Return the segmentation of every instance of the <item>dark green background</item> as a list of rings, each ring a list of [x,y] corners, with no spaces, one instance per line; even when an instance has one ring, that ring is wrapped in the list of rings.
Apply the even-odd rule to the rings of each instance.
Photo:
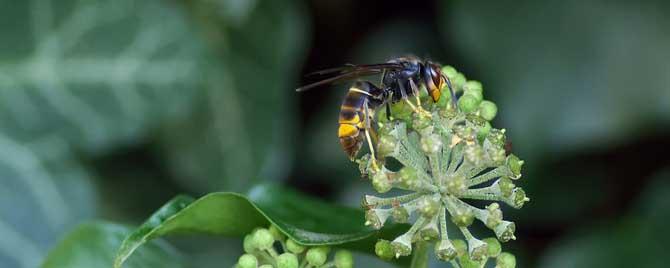
[[[244,191],[262,181],[282,182],[300,191],[342,204],[357,206],[361,195],[372,190],[368,182],[360,179],[356,168],[341,151],[335,135],[337,114],[346,84],[299,94],[291,90],[304,82],[303,73],[347,63],[371,63],[410,53],[454,66],[469,78],[482,81],[486,98],[498,103],[499,113],[493,125],[506,128],[515,153],[527,161],[521,184],[533,200],[520,211],[505,210],[506,217],[517,222],[517,240],[503,245],[518,256],[519,267],[662,267],[670,207],[670,19],[665,1],[272,1],[268,0],[116,1],[0,1],[0,6],[0,267],[36,267],[47,252],[66,232],[83,221],[97,218],[136,225],[178,192],[198,196],[215,191]],[[230,267],[241,252],[241,240],[227,238],[187,237],[170,240],[193,267]],[[373,257],[359,256],[359,264],[376,263]]]

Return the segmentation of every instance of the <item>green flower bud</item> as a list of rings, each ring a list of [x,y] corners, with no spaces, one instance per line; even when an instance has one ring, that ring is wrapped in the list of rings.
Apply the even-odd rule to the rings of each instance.
[[[431,135],[426,135],[422,137],[420,142],[422,151],[423,151],[427,154],[434,154],[440,151],[440,150],[442,146],[442,140],[441,140],[439,135],[435,134],[429,134]]]
[[[456,110],[454,109],[443,109],[439,111],[439,115],[444,118],[448,120],[451,120],[455,118],[458,114]]]
[[[490,101],[485,100],[480,103],[479,108],[481,118],[482,117],[488,121],[490,121],[494,119],[497,113],[497,108],[496,104]]]
[[[252,236],[253,235],[249,234],[245,236],[243,240],[243,244],[244,252],[248,253],[252,253],[256,250],[255,245],[252,244]]]
[[[307,251],[306,255],[306,259],[309,264],[313,266],[319,266],[323,265],[326,261],[327,260],[327,256],[330,250],[328,247],[326,247],[320,246],[322,247],[317,247],[311,248]]]
[[[464,255],[459,257],[458,260],[461,268],[481,268],[482,266],[481,262],[479,261],[472,260],[468,254],[466,254]]]
[[[482,117],[476,114],[467,114],[466,116],[466,120],[473,125],[478,128],[482,127],[489,122]]]
[[[280,255],[276,258],[276,260],[277,268],[298,268],[299,264],[297,256],[291,253],[284,253]]]
[[[271,225],[268,230],[272,235],[274,239],[275,240],[279,241],[280,240],[284,240],[285,236],[275,225]]]
[[[465,182],[465,177],[463,176],[456,176],[454,177],[449,177],[446,183],[446,186],[447,192],[453,195],[457,196],[461,194],[467,190],[467,186]]]
[[[429,241],[436,240],[439,236],[439,230],[437,225],[435,221],[433,221],[422,228],[418,233],[421,240],[425,241]]]
[[[427,219],[432,219],[439,211],[442,207],[439,201],[434,198],[430,197],[424,197],[420,202],[419,207],[419,211],[422,217],[426,218]]]
[[[449,109],[449,106],[451,102],[451,95],[448,88],[447,89],[446,84],[442,89],[442,93],[440,98],[437,103],[434,103],[435,107],[439,107],[442,111],[443,110]],[[432,103],[432,100],[428,100],[428,103]]]
[[[257,249],[263,250],[270,249],[274,243],[274,239],[272,235],[268,229],[262,228],[260,228],[255,231],[252,234],[251,240],[251,244]]]
[[[368,171],[370,164],[370,154],[365,154],[365,155],[360,158],[361,159],[356,160],[358,164],[359,170],[360,173],[362,178],[367,178],[368,176]]]
[[[412,250],[411,242],[411,238],[406,234],[397,238],[391,242],[391,246],[393,247],[393,251],[395,252],[395,257],[397,258],[401,256],[407,256],[411,254]]]
[[[471,142],[475,141],[476,137],[476,131],[473,127],[467,126],[455,126],[454,128],[454,132],[461,138],[467,141],[471,141]]]
[[[522,188],[518,187],[512,191],[512,194],[508,200],[508,203],[512,206],[517,209],[519,209],[523,207],[524,203],[530,201],[530,199],[526,196],[525,192]]]
[[[479,261],[484,259],[487,257],[488,247],[487,243],[475,238],[473,238],[468,240],[468,247],[469,255],[472,260]]]
[[[375,190],[380,193],[383,193],[387,192],[392,188],[392,184],[388,177],[386,172],[382,170],[374,174],[372,178],[372,185]]]
[[[496,259],[496,268],[515,268],[516,264],[516,261],[515,256],[509,253],[505,252],[502,252]]]
[[[391,105],[391,115],[395,118],[399,119],[406,122],[411,120],[412,118],[413,111],[411,107],[404,102],[398,102]]]
[[[460,227],[467,227],[473,223],[474,217],[473,212],[468,209],[462,208],[464,209],[458,208],[460,209],[456,209],[452,215],[451,219],[453,223]]]
[[[448,65],[443,67],[442,68],[441,72],[451,80],[452,79],[456,76],[458,72],[454,67]]]
[[[379,140],[377,144],[377,150],[380,156],[386,156],[392,154],[395,150],[397,145],[397,141],[394,136],[388,135],[382,135]]]
[[[467,88],[464,92],[464,95],[468,95],[472,96],[476,99],[478,104],[482,102],[483,98],[483,94],[481,90],[467,90]]]
[[[492,144],[498,147],[502,147],[505,146],[506,141],[506,137],[504,131],[499,129],[491,129],[487,138],[491,143]]]
[[[379,229],[383,226],[385,219],[380,219],[380,218],[376,209],[370,209],[365,212],[365,224],[366,226],[370,226],[375,229]]]
[[[491,124],[489,122],[485,122],[485,124],[481,127],[479,129],[477,135],[478,140],[481,142],[483,142],[488,135],[492,128]],[[504,150],[503,152],[503,157],[504,155]]]
[[[305,247],[299,244],[292,239],[288,239],[286,242],[286,247],[289,252],[296,254],[300,254],[305,251]]]
[[[351,253],[349,251],[345,250],[339,250],[335,253],[334,260],[336,268],[352,268],[353,266],[353,257]]]
[[[462,73],[458,72],[453,78],[453,79],[450,78],[453,87],[454,85],[455,89],[460,89],[462,90],[467,80],[465,76]]]
[[[458,106],[462,112],[466,113],[470,113],[475,111],[478,107],[479,103],[476,97],[471,95],[464,95],[459,98],[458,102]]]
[[[488,248],[487,256],[492,257],[498,257],[501,252],[501,245],[499,241],[495,238],[491,237],[487,238],[486,237],[483,241],[487,244]]]
[[[241,256],[240,257],[238,260],[237,266],[241,268],[256,268],[258,263],[258,262],[257,258],[253,255],[249,254],[245,254]]]
[[[494,231],[499,241],[503,242],[507,242],[510,240],[514,240],[515,238],[514,234],[515,230],[515,225],[513,222],[507,221],[502,221],[501,223],[497,225],[494,229]]]
[[[275,268],[270,264],[264,264],[260,266],[257,267],[260,268]]]
[[[503,216],[502,217],[502,212],[498,203],[492,203],[486,207],[488,214],[487,218],[485,223],[488,228],[493,229],[501,223]]]
[[[504,197],[510,197],[512,194],[513,190],[515,186],[511,179],[507,177],[501,177],[497,182],[498,188],[499,186],[500,191]]]
[[[384,240],[378,240],[376,244],[375,245],[375,254],[383,260],[391,260],[394,256],[395,254],[392,246],[390,241]]]
[[[423,130],[430,126],[432,122],[430,118],[424,114],[416,113],[414,115],[413,113],[412,124],[412,128],[416,130]]]
[[[484,157],[484,152],[481,146],[475,145],[469,145],[465,147],[464,154],[465,160],[471,163],[475,166],[481,166],[485,160]]]
[[[499,166],[504,164],[506,160],[506,153],[504,148],[489,148],[487,151],[489,157],[491,161],[495,166]]]
[[[402,187],[410,189],[414,187],[417,182],[418,178],[418,177],[416,172],[417,171],[410,167],[404,167],[400,169],[399,174],[399,182]]]
[[[481,93],[483,93],[483,87],[481,83],[481,82],[474,80],[470,80],[466,82],[465,86],[464,86],[466,91],[477,91]]]
[[[453,259],[457,256],[458,253],[454,245],[447,239],[443,240],[441,240],[435,247],[435,253],[438,259],[442,260],[443,261],[449,261]]]
[[[466,243],[464,240],[458,239],[453,239],[455,240],[451,240],[451,242],[456,250],[459,257],[460,256],[467,255],[468,248]]]
[[[401,206],[397,206],[392,209],[392,216],[395,222],[398,223],[407,223],[409,219],[409,213],[405,207]]]
[[[507,159],[507,165],[512,173],[513,174],[512,179],[516,179],[520,178],[521,174],[521,169],[524,163],[524,161],[519,159],[518,157],[513,154],[510,154]]]

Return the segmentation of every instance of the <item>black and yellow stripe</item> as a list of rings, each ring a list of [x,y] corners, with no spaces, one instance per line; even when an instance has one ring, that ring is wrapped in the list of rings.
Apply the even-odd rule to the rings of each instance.
[[[369,92],[377,87],[368,82],[356,82],[348,91],[342,103],[338,121],[339,125],[338,131],[338,135],[342,148],[349,157],[349,158],[353,160],[359,151],[365,138],[364,135],[367,125],[365,113],[365,106],[371,96]],[[367,107],[371,109],[374,107]]]

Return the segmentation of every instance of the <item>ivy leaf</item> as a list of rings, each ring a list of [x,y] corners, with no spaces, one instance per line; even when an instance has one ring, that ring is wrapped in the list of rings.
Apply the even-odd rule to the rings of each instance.
[[[63,267],[74,268],[110,267],[114,257],[114,252],[121,244],[124,238],[131,233],[131,229],[120,225],[104,222],[93,222],[82,224],[69,233],[57,246],[53,248],[44,261],[41,268],[61,268]],[[138,251],[136,255],[128,261],[126,267],[130,268],[137,267],[156,267],[177,268],[182,266],[178,257],[179,254],[170,246],[159,241],[152,241]]]
[[[137,145],[157,136],[162,140],[150,143],[166,149],[163,155],[177,178],[189,178],[183,184],[197,191],[209,191],[213,188],[239,189],[248,186],[260,174],[275,174],[279,178],[287,165],[283,154],[289,154],[291,121],[287,119],[291,91],[287,89],[295,69],[296,56],[305,40],[299,2],[253,1],[243,4],[238,1],[218,1],[224,6],[204,9],[219,12],[226,28],[225,41],[208,48],[203,40],[215,35],[202,34],[195,21],[206,21],[208,25],[218,25],[217,21],[195,19],[196,15],[187,13],[192,2],[201,7],[213,1],[191,1],[187,3],[153,0],[144,1],[116,0],[74,1],[33,0],[4,5],[0,12],[0,32],[4,33],[0,47],[0,147],[0,243],[0,267],[35,267],[58,237],[83,219],[94,217],[99,208],[94,176],[83,162],[106,154],[119,147]],[[266,129],[279,123],[283,124],[268,137]],[[223,180],[219,178],[244,178],[240,180]],[[14,250],[17,246],[23,249],[18,255]],[[222,57],[214,51],[225,50]]]
[[[140,227],[125,239],[118,251],[114,268],[121,268],[124,262],[135,250],[148,241],[163,236],[177,234],[205,234],[240,237],[251,232],[255,227],[266,227],[271,223],[288,236],[303,245],[337,245],[374,254],[374,243],[380,236],[387,239],[398,235],[405,226],[391,226],[382,232],[378,232],[364,225],[364,213],[360,210],[332,205],[273,184],[265,184],[253,188],[248,196],[230,192],[212,193],[196,200],[183,196],[179,196],[170,201],[155,213]]]
[[[167,121],[176,120],[188,114],[200,81],[197,68],[204,51],[198,39],[194,38],[185,18],[174,6],[161,1],[62,1],[37,0],[17,2],[0,8],[0,31],[4,34],[0,46],[0,173],[0,267],[35,267],[59,236],[83,219],[92,218],[98,208],[94,177],[81,160],[100,155],[119,146],[133,144]]]

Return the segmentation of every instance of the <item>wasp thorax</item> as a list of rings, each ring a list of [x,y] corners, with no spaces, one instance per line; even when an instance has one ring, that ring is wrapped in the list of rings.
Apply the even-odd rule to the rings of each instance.
[[[497,107],[493,102],[485,100],[481,83],[474,81],[467,81],[464,76],[451,67],[444,67],[439,77],[443,75],[450,80],[457,96],[456,107],[451,103],[431,105],[416,102],[391,105],[391,111],[400,113],[384,120],[376,145],[379,161],[377,166],[370,165],[370,154],[360,157],[359,164],[362,173],[370,177],[373,188],[381,194],[395,188],[403,190],[405,194],[388,197],[366,196],[366,224],[381,229],[390,217],[397,223],[410,223],[411,227],[403,234],[392,241],[379,241],[374,250],[383,258],[407,256],[412,253],[412,243],[416,241],[435,241],[435,253],[441,261],[455,260],[481,266],[489,259],[494,258],[505,265],[511,262],[508,253],[501,253],[499,241],[504,242],[514,239],[515,223],[503,219],[501,204],[520,209],[529,200],[524,191],[512,182],[519,179],[524,162],[512,154],[507,156],[505,130],[493,127],[490,122],[498,113]],[[480,240],[474,237],[468,230],[476,221],[492,230],[496,237]],[[466,240],[450,239],[447,231],[450,227],[462,233]],[[387,169],[385,159],[392,159],[403,165],[399,169],[394,167],[395,172]],[[481,208],[467,203],[472,199],[490,201],[489,205]]]

